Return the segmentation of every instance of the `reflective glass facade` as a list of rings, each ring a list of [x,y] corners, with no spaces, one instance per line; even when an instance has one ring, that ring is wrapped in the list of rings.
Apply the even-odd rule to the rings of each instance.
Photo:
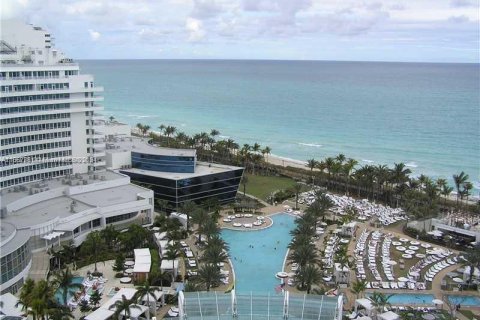
[[[165,172],[193,173],[195,169],[195,157],[178,156],[174,156],[160,155],[140,153],[136,152],[131,152],[132,162],[132,167],[140,169],[147,170]]]
[[[163,178],[124,171],[120,172],[131,177],[131,181],[135,183],[147,184],[149,189],[153,190],[155,195],[155,199],[163,199],[167,200],[172,208],[178,208],[184,201],[191,200],[198,204],[203,202],[209,198],[217,198],[222,203],[226,203],[234,201],[243,172],[242,168],[218,173],[178,180]]]
[[[0,268],[1,272],[1,282],[2,284],[8,281],[13,278],[25,269],[30,262],[31,258],[31,254],[30,241],[27,241],[26,243],[11,253],[1,258]]]

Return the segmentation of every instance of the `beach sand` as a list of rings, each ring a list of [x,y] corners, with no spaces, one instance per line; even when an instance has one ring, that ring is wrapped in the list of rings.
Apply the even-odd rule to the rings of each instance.
[[[284,167],[289,167],[287,166],[305,169],[308,169],[307,164],[305,161],[297,160],[278,156],[274,155],[268,155],[268,158],[266,158],[267,162],[276,165]]]

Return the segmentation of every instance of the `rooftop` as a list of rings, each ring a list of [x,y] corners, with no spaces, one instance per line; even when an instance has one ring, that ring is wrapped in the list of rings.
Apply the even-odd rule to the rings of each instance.
[[[125,203],[137,200],[137,194],[146,190],[139,186],[132,184],[117,185],[113,184],[111,186],[106,182],[119,179],[130,179],[122,174],[110,171],[105,171],[98,174],[73,175],[69,178],[47,180],[40,183],[33,183],[25,185],[22,189],[16,188],[17,191],[10,191],[3,190],[2,195],[2,206],[25,198],[31,194],[28,190],[39,190],[39,193],[57,189],[64,189],[61,195],[57,196],[41,201],[34,202],[33,204],[14,210],[10,210],[1,220],[3,226],[14,225],[17,229],[35,226],[46,222],[56,218],[66,218],[83,211],[97,207],[107,207],[112,205]],[[75,190],[74,195],[69,195],[69,188],[79,187],[80,188],[96,183],[95,188],[101,188],[98,190],[81,192],[82,190]],[[69,180],[71,185],[67,184]]]
[[[196,149],[187,149],[167,148],[161,147],[154,145],[149,144],[147,140],[142,138],[134,137],[116,137],[107,141],[107,151],[112,153],[129,151],[142,153],[149,154],[171,156],[175,156],[196,157]]]
[[[67,177],[48,179],[38,182],[34,182],[14,187],[6,188],[0,191],[1,200],[1,206],[3,207],[13,202],[24,198],[30,195],[30,191],[31,189],[33,194],[48,190],[69,186],[68,183],[72,186],[96,183],[103,180],[105,181],[117,179],[124,176],[112,171],[102,171],[97,173],[85,174],[78,174]]]
[[[144,191],[143,189],[138,186],[131,184],[101,190],[84,193],[77,195],[72,196],[71,198],[76,200],[87,204],[94,207],[101,207],[125,203],[137,200],[137,193]]]
[[[243,169],[240,167],[209,163],[197,162],[195,168],[195,172],[193,173],[162,172],[156,171],[145,170],[134,168],[126,169],[122,169],[121,172],[133,173],[155,177],[168,179],[179,180],[187,179],[191,178],[220,173]]]

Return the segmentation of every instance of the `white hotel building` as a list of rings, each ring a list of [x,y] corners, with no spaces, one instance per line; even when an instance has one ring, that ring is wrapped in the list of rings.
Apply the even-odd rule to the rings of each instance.
[[[153,191],[131,184],[128,176],[105,169],[105,122],[101,112],[104,108],[97,103],[104,99],[99,95],[104,89],[95,85],[93,76],[81,74],[79,66],[53,47],[52,36],[44,29],[12,20],[1,21],[0,46],[0,162],[0,214],[1,235],[0,242],[1,270],[0,293],[17,291],[29,273],[33,278],[45,276],[48,269],[45,262],[45,248],[61,241],[73,240],[78,246],[92,230],[100,230],[109,224],[121,228],[132,223],[151,224],[153,216]]]

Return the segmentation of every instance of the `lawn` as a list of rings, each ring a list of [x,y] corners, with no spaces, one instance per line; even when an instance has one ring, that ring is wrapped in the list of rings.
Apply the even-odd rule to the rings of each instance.
[[[284,177],[270,176],[261,176],[247,174],[248,181],[246,185],[246,193],[254,196],[263,200],[267,200],[267,199],[274,191],[282,189],[287,189],[292,187],[295,183],[294,179]],[[243,193],[243,185],[241,184],[239,188],[239,192]]]

